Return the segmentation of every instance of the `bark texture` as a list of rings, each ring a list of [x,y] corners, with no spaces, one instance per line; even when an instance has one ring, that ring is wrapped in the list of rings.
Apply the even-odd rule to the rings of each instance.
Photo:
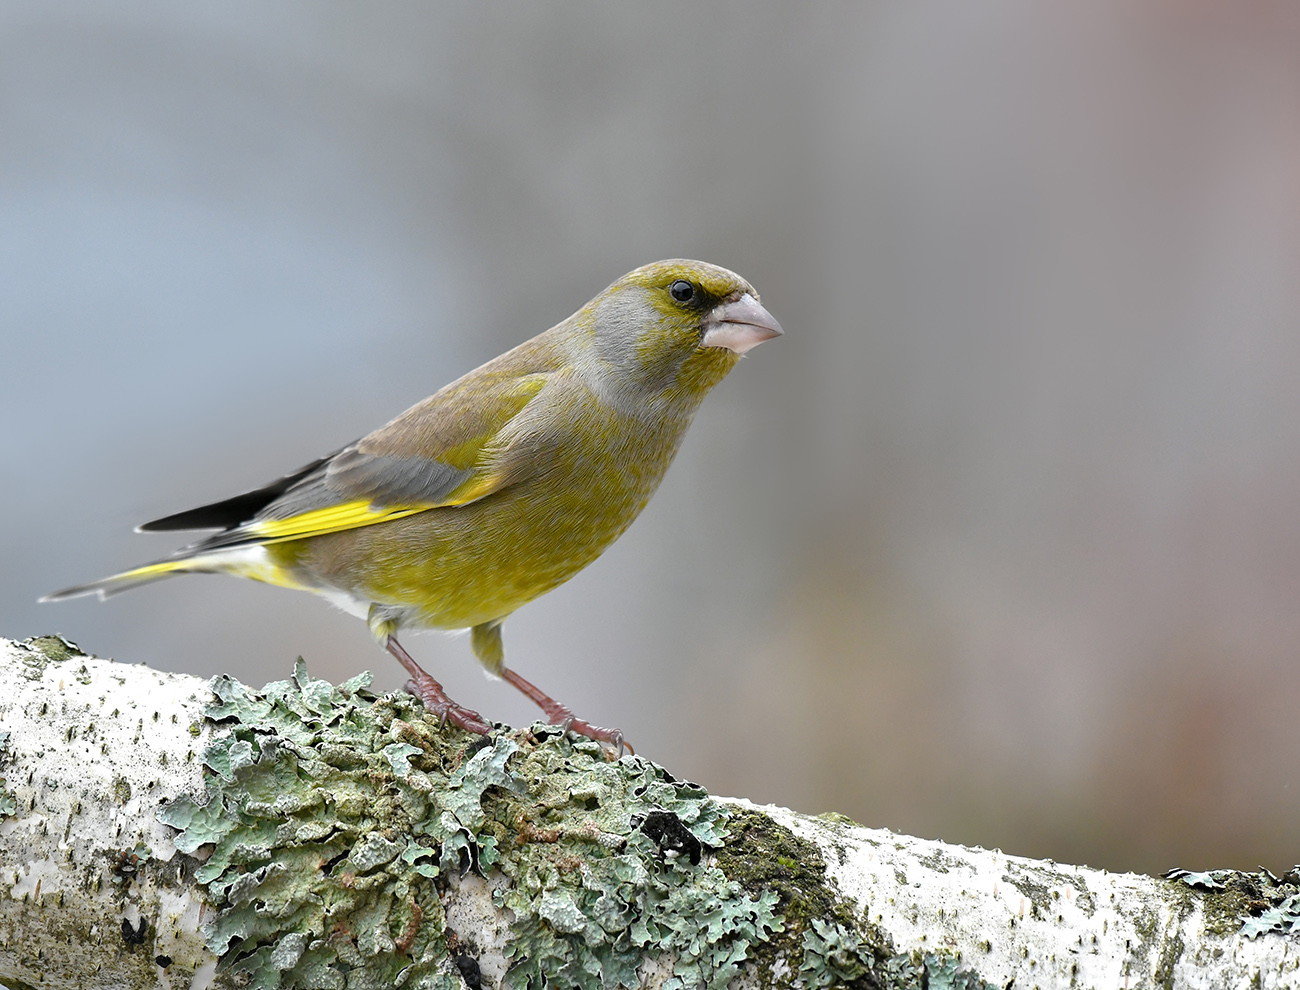
[[[362,677],[335,688],[297,669],[294,678],[254,690],[223,677],[207,681],[89,657],[56,636],[0,642],[0,984],[9,987],[490,987],[640,985],[651,987],[1300,987],[1297,877],[1217,872],[1167,880],[1036,861],[866,828],[837,816],[816,817],[714,796],[637,756],[615,760],[598,746],[544,728],[498,731],[489,741],[437,727],[409,698],[373,696]]]

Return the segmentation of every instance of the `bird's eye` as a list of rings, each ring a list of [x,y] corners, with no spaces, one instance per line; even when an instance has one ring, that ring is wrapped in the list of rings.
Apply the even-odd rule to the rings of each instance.
[[[681,302],[688,302],[695,296],[695,288],[690,282],[680,279],[673,282],[669,288],[670,293],[674,300]]]

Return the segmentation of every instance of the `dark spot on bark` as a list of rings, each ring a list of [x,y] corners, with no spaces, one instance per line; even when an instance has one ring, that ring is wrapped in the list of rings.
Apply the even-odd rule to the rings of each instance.
[[[674,812],[656,809],[647,813],[639,825],[640,830],[655,842],[662,857],[671,854],[688,856],[692,865],[698,865],[701,859],[702,845]]]
[[[134,927],[128,919],[124,918],[121,923],[121,931],[124,941],[129,945],[139,945],[145,942],[148,925],[147,920],[143,918],[140,919],[138,929]]]
[[[454,962],[469,990],[482,990],[480,966],[475,958],[467,954],[462,954],[455,957]]]

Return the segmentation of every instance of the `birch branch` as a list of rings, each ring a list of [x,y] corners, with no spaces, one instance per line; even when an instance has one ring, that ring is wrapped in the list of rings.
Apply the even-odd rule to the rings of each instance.
[[[89,657],[56,637],[0,645],[0,984],[8,988],[413,987],[643,986],[648,987],[1281,987],[1300,986],[1298,877],[1215,872],[1172,881],[1038,861],[865,828],[836,815],[815,817],[710,795],[638,756],[616,760],[600,747],[540,726],[481,739],[435,725],[411,698],[372,696],[361,677],[335,688],[297,668],[294,678],[255,691],[224,677],[207,681]]]

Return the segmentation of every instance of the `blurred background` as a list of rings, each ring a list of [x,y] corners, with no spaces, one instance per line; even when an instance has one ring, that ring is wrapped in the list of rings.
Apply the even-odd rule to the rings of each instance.
[[[296,655],[334,681],[370,667],[384,690],[403,679],[360,622],[309,596],[225,578],[187,577],[112,599],[37,606],[39,594],[167,554],[177,539],[131,534],[136,523],[256,486],[360,436],[463,372],[562,319],[627,269],[664,256],[694,256],[735,269],[755,284],[788,334],[756,351],[706,401],[672,471],[638,523],[594,565],[505,625],[509,663],[594,722],[621,726],[640,752],[715,790],[932,837],[1116,869],[1291,866],[1300,845],[1300,6],[1257,2],[714,4],[69,4],[37,0],[0,5],[0,636],[62,632],[96,654],[202,675],[228,672],[255,684],[289,675]],[[465,639],[429,633],[406,644],[461,702],[519,725],[536,715],[525,699],[480,674]]]

